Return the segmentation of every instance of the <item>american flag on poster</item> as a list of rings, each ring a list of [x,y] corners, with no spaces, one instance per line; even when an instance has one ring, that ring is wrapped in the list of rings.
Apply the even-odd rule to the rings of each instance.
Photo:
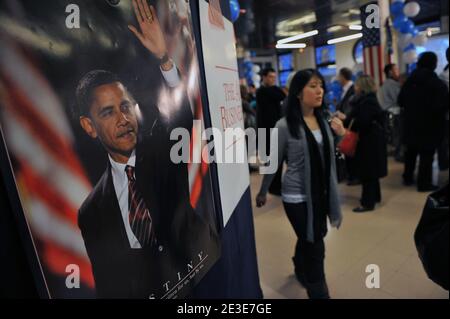
[[[383,82],[383,71],[384,65],[383,60],[383,55],[384,53],[382,48],[380,28],[371,27],[367,25],[366,21],[368,17],[372,12],[371,10],[366,11],[366,7],[373,3],[370,3],[361,7],[361,18],[363,29],[362,31],[363,35],[362,39],[363,49],[364,73],[371,76],[375,81],[378,86],[381,86]]]
[[[67,277],[66,266],[74,263],[80,267],[80,283],[85,287],[93,289],[94,283],[91,267],[77,223],[78,208],[90,192],[92,187],[73,148],[73,137],[68,119],[60,100],[47,81],[28,56],[17,47],[2,37],[2,45],[0,49],[0,115],[3,123],[1,127],[14,171],[15,180],[29,229],[33,236],[33,243],[39,255],[42,270],[63,278]]]

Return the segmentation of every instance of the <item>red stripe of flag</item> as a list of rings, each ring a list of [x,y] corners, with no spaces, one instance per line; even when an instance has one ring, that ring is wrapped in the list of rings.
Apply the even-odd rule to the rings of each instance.
[[[90,288],[95,288],[95,282],[93,276],[92,268],[90,262],[86,258],[80,257],[72,253],[65,248],[59,245],[55,242],[39,238],[39,241],[42,246],[42,257],[48,270],[52,271],[58,275],[65,277],[69,275],[66,271],[66,267],[69,265],[74,264],[78,266],[80,270],[80,280],[82,283]]]
[[[4,74],[1,74],[1,78],[6,88],[7,93],[5,97],[10,102],[5,104],[9,109],[9,110],[19,116],[21,120],[31,131],[36,138],[36,139],[40,140],[40,144],[46,148],[48,152],[58,159],[61,164],[67,166],[67,168],[89,187],[91,187],[78,160],[70,144],[59,135],[36,110],[32,102],[19,90],[12,83]]]
[[[377,47],[378,51],[378,67],[379,79],[379,83],[376,84],[380,86],[383,84],[383,61],[382,56],[383,58],[382,51],[383,53],[382,47],[381,45]]]
[[[31,193],[40,199],[55,213],[73,225],[77,226],[77,208],[73,207],[55,188],[48,184],[47,180],[35,173],[31,167],[22,160],[18,159],[20,168],[18,173],[24,182],[29,193]]]

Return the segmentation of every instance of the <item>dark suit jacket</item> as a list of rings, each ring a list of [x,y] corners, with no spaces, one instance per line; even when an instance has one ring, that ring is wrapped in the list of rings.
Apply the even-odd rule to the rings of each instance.
[[[151,131],[146,131],[140,138],[136,148],[136,160],[135,171],[137,187],[143,196],[154,222],[158,243],[155,248],[131,249],[127,237],[113,183],[110,164],[99,181],[81,207],[79,211],[78,221],[91,263],[98,297],[107,298],[163,298],[169,289],[192,270],[188,264],[194,267],[200,262],[199,253],[203,258],[208,255],[197,275],[177,297],[182,297],[204,274],[220,254],[219,242],[215,231],[197,215],[190,204],[189,198],[188,173],[186,164],[173,164],[170,160],[170,144],[167,128],[155,121]]]
[[[339,103],[336,108],[337,111],[341,111],[343,113],[347,115],[350,114],[351,110],[351,107],[350,100],[354,95],[355,94],[354,85],[352,85],[347,91],[343,98]]]

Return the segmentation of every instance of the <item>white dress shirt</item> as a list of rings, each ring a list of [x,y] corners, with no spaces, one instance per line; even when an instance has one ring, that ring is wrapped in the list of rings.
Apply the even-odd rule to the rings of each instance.
[[[141,246],[138,240],[135,236],[133,232],[129,223],[129,210],[128,199],[129,195],[128,188],[128,178],[125,170],[126,166],[130,166],[135,167],[136,155],[134,150],[127,163],[128,164],[123,164],[115,162],[108,154],[111,165],[111,170],[114,188],[119,205],[126,232],[131,248],[140,250]]]
[[[174,64],[172,68],[168,71],[164,71],[161,67],[160,69],[164,78],[166,82],[169,87],[173,88],[179,85],[181,82],[176,65]]]
[[[135,150],[133,150],[132,154],[126,164],[117,163],[108,155],[111,166],[111,170],[115,192],[119,205],[123,221],[131,249],[138,249],[143,248],[134,234],[129,223],[129,215],[128,198],[129,194],[128,189],[128,178],[125,169],[127,165],[134,167],[136,159]],[[175,63],[173,68],[168,71],[161,70],[163,76],[168,86],[172,88],[178,86],[181,82]]]

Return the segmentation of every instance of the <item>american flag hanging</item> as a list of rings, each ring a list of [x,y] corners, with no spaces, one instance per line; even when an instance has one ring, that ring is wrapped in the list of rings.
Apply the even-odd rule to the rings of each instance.
[[[381,86],[383,82],[383,70],[384,66],[383,59],[383,51],[381,43],[381,37],[380,28],[371,27],[371,28],[367,26],[366,22],[368,15],[372,13],[371,9],[366,12],[366,7],[371,4],[377,4],[375,3],[370,3],[361,7],[361,18],[363,29],[363,38],[362,38],[364,58],[364,73],[371,76],[374,79],[377,86]]]

